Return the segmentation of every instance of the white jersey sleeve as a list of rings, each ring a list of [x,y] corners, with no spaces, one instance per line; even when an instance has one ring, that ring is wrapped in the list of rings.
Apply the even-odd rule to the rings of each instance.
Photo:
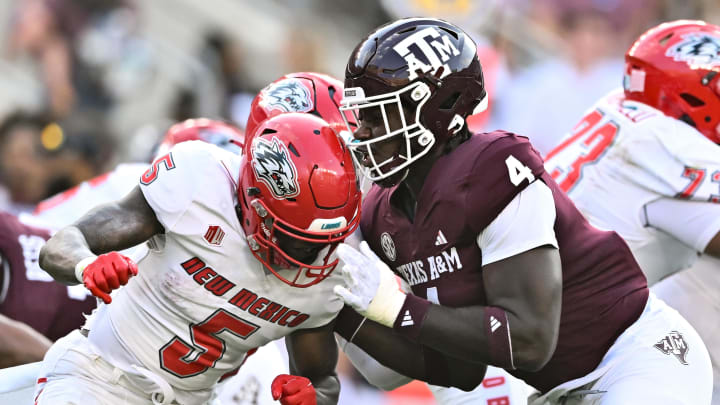
[[[556,215],[554,201],[551,190],[541,181],[535,181],[517,195],[483,231],[477,238],[477,242],[482,252],[482,265],[493,263],[543,245],[551,245],[557,248],[558,245],[554,231],[554,226]]]
[[[155,213],[158,220],[167,230],[173,229],[178,221],[194,201],[197,193],[202,190],[194,185],[203,184],[205,175],[217,175],[217,171],[213,169],[217,163],[216,148],[211,148],[205,143],[198,141],[191,141],[181,143],[172,148],[167,154],[156,159],[140,178],[140,188],[145,198]],[[228,177],[232,176],[228,172]]]
[[[720,230],[720,204],[710,204],[703,202],[682,200],[671,198],[661,198],[645,205],[644,214],[645,224],[661,230],[673,236],[699,252],[703,252],[710,241]]]
[[[720,202],[720,147],[712,142],[691,126],[679,120],[662,115],[638,123],[633,136],[623,137],[621,148],[626,152],[627,163],[644,172],[641,176],[628,179],[663,196],[700,201]],[[636,173],[632,171],[627,174]]]

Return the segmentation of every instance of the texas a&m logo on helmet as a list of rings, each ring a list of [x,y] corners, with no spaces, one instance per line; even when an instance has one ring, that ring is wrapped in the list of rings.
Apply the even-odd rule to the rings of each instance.
[[[252,163],[253,169],[257,180],[262,182],[268,187],[275,198],[280,199],[285,199],[295,197],[299,194],[299,187],[297,179],[297,170],[289,155],[287,147],[274,136],[270,142],[265,138],[261,137],[256,139],[252,146],[254,159]]]
[[[451,69],[446,63],[451,57],[459,55],[460,51],[451,40],[449,34],[441,33],[441,31],[434,27],[428,27],[414,33],[405,38],[393,46],[393,50],[405,59],[408,66],[409,80],[414,80],[417,76],[418,69],[425,73],[437,73],[439,68],[443,68],[440,78],[444,77],[451,73]],[[427,63],[423,62],[423,58]]]

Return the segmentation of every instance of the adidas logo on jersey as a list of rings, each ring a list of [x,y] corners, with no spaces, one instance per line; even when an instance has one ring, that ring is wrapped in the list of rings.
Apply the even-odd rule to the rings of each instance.
[[[502,324],[498,319],[493,316],[490,316],[490,322],[491,332],[493,332],[494,333]]]
[[[439,230],[436,238],[435,245],[436,246],[447,244],[448,242],[441,230]]]
[[[401,323],[401,326],[410,326],[414,325],[414,322],[410,314],[409,310],[406,310],[405,315],[404,313],[403,319]]]

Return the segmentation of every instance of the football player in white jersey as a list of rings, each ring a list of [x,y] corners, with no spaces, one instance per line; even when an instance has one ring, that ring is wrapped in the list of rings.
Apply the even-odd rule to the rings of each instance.
[[[284,404],[335,403],[339,387],[334,371],[337,353],[332,333],[333,320],[343,304],[331,291],[340,282],[333,248],[358,226],[360,195],[351,157],[336,134],[322,119],[306,114],[283,114],[264,121],[250,147],[242,157],[200,142],[184,142],[156,160],[140,179],[140,184],[122,200],[98,207],[50,239],[41,252],[41,266],[60,282],[81,283],[105,302],[85,326],[85,333],[75,332],[57,342],[45,357],[38,387],[38,404],[67,404],[78,400],[96,404],[120,397],[128,403],[205,403],[217,381],[240,366],[249,351],[286,336],[292,374],[276,376],[271,388],[273,396]],[[148,240],[149,253],[136,263],[115,251]]]
[[[624,89],[611,93],[596,104],[565,139],[546,157],[546,168],[588,219],[597,227],[616,231],[625,239],[643,270],[657,295],[679,311],[697,330],[705,342],[713,360],[714,374],[714,403],[720,404],[720,336],[716,332],[720,297],[715,290],[708,294],[708,286],[716,285],[720,276],[718,272],[684,272],[667,277],[692,265],[700,252],[720,258],[720,146],[720,31],[720,27],[700,21],[681,20],[656,26],[640,37],[627,51]]]
[[[110,172],[100,175],[73,188],[42,201],[36,207],[32,215],[21,215],[26,222],[41,224],[57,230],[72,223],[83,214],[98,205],[121,199],[137,185],[137,179],[148,169],[149,163],[122,163]],[[230,378],[223,380],[223,385],[218,387],[215,403],[224,405],[249,403],[266,404],[273,402],[269,386],[274,376],[288,372],[287,362],[282,357],[279,345],[266,345],[255,352],[243,365],[242,372]],[[244,132],[233,125],[221,121],[204,118],[197,118],[183,121],[171,126],[166,133],[157,150],[156,155],[161,156],[165,154],[176,144],[192,140],[204,141],[236,154],[241,154],[244,141]],[[141,245],[123,252],[130,257],[145,250],[145,245]]]

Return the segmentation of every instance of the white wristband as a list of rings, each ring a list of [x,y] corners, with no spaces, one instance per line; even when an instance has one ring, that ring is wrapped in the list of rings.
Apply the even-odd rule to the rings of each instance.
[[[97,259],[97,256],[91,256],[83,259],[76,264],[75,269],[75,276],[79,283],[84,284],[83,277],[83,273],[86,267]]]
[[[381,272],[380,281],[376,294],[370,303],[366,311],[366,316],[374,321],[379,323],[387,327],[392,328],[395,321],[402,308],[407,294],[403,292],[395,274],[388,270]]]

